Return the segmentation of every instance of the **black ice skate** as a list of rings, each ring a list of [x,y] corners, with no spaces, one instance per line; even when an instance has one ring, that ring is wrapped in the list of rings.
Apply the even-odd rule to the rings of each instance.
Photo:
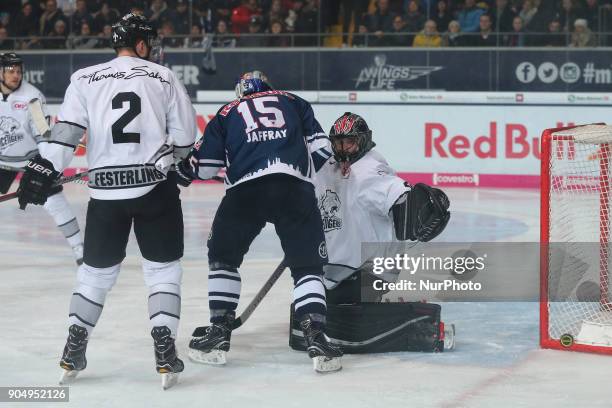
[[[230,312],[224,316],[224,320],[219,323],[214,323],[206,328],[202,327],[195,330],[189,345],[189,356],[192,361],[199,363],[217,365],[224,365],[226,362],[226,354],[230,349],[230,343],[232,326],[235,318],[235,312]]]
[[[308,356],[313,360],[313,366],[315,371],[323,373],[337,371],[342,368],[341,358],[343,354],[340,348],[331,344],[329,339],[324,332],[324,324],[311,314],[306,314],[299,323],[301,327],[307,347]]]
[[[86,355],[87,339],[88,333],[86,328],[74,324],[69,327],[69,335],[59,364],[64,370],[59,381],[60,385],[67,384],[74,380],[80,371],[84,370],[87,365]]]
[[[182,360],[178,358],[174,338],[172,338],[170,329],[166,326],[158,326],[153,328],[151,332],[154,342],[154,351],[156,362],[156,371],[162,375],[162,388],[165,390],[175,385],[178,381],[179,373],[184,370],[184,364]]]

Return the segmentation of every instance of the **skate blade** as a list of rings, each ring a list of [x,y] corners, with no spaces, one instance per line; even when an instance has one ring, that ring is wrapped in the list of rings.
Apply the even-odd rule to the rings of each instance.
[[[59,385],[65,385],[74,382],[79,373],[79,370],[63,370],[62,374],[59,381]]]
[[[444,350],[452,350],[454,349],[456,344],[455,339],[455,325],[453,324],[449,324],[451,325],[446,325],[444,329]]]
[[[221,350],[213,350],[208,353],[193,349],[189,349],[189,357],[191,361],[198,363],[212,365],[226,365],[226,352]]]
[[[161,374],[162,386],[162,390],[166,390],[172,387],[178,383],[179,373],[163,373]]]
[[[312,358],[314,370],[319,373],[326,373],[338,371],[342,369],[341,357],[335,357],[331,358],[323,356],[318,356]]]

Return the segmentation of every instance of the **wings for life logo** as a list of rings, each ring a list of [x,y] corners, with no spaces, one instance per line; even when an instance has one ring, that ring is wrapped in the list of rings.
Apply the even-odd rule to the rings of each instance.
[[[22,140],[25,137],[21,134],[16,134],[17,129],[19,129],[20,125],[18,121],[11,117],[7,116],[0,116],[0,149],[5,148]]]
[[[365,84],[367,84],[369,90],[392,90],[401,88],[396,88],[402,82],[408,82],[427,75],[431,73],[442,69],[444,67],[438,66],[409,66],[391,65],[386,63],[387,58],[385,54],[379,54],[374,57],[374,64],[368,67],[362,69],[356,81],[355,88],[359,88]]]
[[[319,207],[322,218],[324,230],[326,232],[342,228],[342,221],[340,212],[341,202],[338,195],[333,191],[328,189],[325,193],[319,197]]]

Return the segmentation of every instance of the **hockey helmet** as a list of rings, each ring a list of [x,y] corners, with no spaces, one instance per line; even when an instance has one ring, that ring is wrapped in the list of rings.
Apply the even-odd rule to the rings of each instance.
[[[372,140],[372,132],[369,128],[365,120],[359,115],[349,112],[345,112],[342,116],[335,121],[329,133],[329,137],[331,141],[334,158],[339,162],[354,162],[359,159],[376,145]],[[338,142],[343,139],[354,138],[358,148],[355,152],[349,152],[339,149],[340,144]]]
[[[157,32],[144,16],[132,13],[128,13],[112,26],[111,44],[113,49],[126,48],[130,48],[134,50],[139,40],[143,40],[149,47],[149,54],[141,58],[149,60],[153,62],[161,63],[162,55],[161,43],[157,36]]]
[[[16,67],[20,67],[23,75],[24,64],[23,60],[20,56],[13,52],[9,52],[0,54],[0,72],[2,75],[0,78],[0,82],[6,87],[14,91],[18,89],[21,85],[23,79],[20,79],[19,83],[14,89],[9,86],[5,81],[4,74],[6,69],[10,69]]]
[[[236,96],[239,98],[249,94],[271,90],[273,89],[267,77],[263,72],[256,70],[250,72],[244,73],[239,79],[236,84],[235,89]]]

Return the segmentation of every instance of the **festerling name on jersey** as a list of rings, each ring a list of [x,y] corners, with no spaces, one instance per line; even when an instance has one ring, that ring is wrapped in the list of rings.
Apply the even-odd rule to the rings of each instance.
[[[276,139],[287,138],[287,129],[281,129],[275,131],[271,130],[263,131],[254,131],[247,134],[247,143],[267,141]]]
[[[153,167],[148,165],[140,167],[132,166],[124,168],[104,169],[98,169],[90,170],[89,175],[89,187],[96,189],[108,189],[145,186],[157,183],[165,179],[165,175]]]

